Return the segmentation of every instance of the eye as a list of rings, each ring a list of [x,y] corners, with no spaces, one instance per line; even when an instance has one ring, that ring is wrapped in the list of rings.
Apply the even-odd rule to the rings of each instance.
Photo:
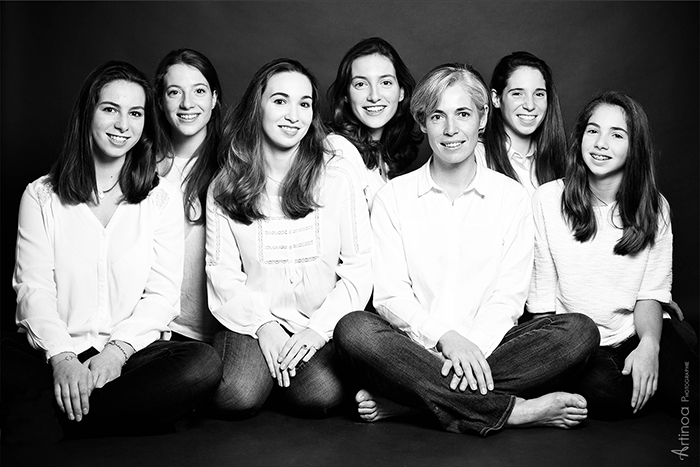
[[[546,92],[542,91],[540,91],[535,93],[535,97],[540,98],[545,98],[547,97]]]
[[[274,104],[279,105],[284,105],[288,102],[285,99],[281,98],[275,98],[273,101]]]
[[[597,134],[597,129],[593,127],[590,127],[585,130],[585,134],[591,134],[589,135]]]
[[[512,91],[511,90],[510,95],[515,98],[519,98],[523,96],[523,93],[520,91]]]
[[[202,96],[207,94],[207,90],[204,88],[198,88],[196,89],[195,90],[195,94]]]
[[[460,111],[456,113],[459,118],[465,119],[469,117],[471,115],[470,112],[466,111]]]
[[[134,110],[130,112],[131,117],[140,118],[143,116],[143,112],[139,110]]]
[[[306,109],[309,108],[311,108],[311,103],[307,101],[300,103],[300,106]]]
[[[433,114],[429,116],[429,120],[434,123],[437,123],[445,117],[441,114]]]
[[[169,97],[173,97],[179,94],[181,92],[177,89],[171,89],[166,92],[166,96]]]
[[[106,112],[107,113],[115,113],[119,111],[114,107],[112,106],[104,106],[103,108],[102,106],[102,111]]]
[[[354,88],[359,90],[364,88],[369,84],[365,81],[363,80],[359,80],[354,82],[353,81],[352,85]]]
[[[618,132],[614,132],[612,135],[614,138],[619,139],[624,139],[624,134]]]
[[[380,85],[384,87],[390,87],[394,85],[394,81],[389,79],[385,79],[385,80],[380,81]]]

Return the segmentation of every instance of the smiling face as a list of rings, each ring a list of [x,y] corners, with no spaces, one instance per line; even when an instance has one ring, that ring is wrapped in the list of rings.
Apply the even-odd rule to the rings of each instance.
[[[108,83],[101,89],[98,102],[93,113],[90,132],[93,151],[93,157],[99,160],[107,160],[124,157],[140,139],[144,129],[146,96],[143,88],[135,83],[121,80],[117,80]]]
[[[589,177],[598,181],[607,179],[620,181],[627,158],[629,146],[629,135],[624,111],[621,107],[607,104],[601,104],[594,110],[589,119],[581,141],[582,157],[589,171]]]
[[[353,113],[363,125],[370,129],[373,139],[377,140],[381,137],[384,127],[396,113],[399,103],[404,99],[404,91],[399,85],[394,66],[388,58],[379,54],[373,54],[360,57],[353,61],[351,69],[351,79],[348,89],[347,98]]]
[[[169,67],[163,81],[164,92],[160,99],[160,105],[163,110],[167,120],[171,126],[173,133],[183,137],[198,137],[203,141],[206,135],[206,126],[211,117],[211,113],[217,102],[217,93],[211,91],[209,83],[199,70],[191,66],[183,64],[176,64]]]
[[[492,95],[495,107],[500,108],[506,132],[512,138],[529,138],[541,124],[545,117],[547,109],[547,96],[546,85],[543,75],[539,70],[529,67],[518,67],[510,76],[503,91],[500,96],[492,89]]]
[[[313,90],[310,80],[301,73],[293,72],[281,72],[271,77],[262,95],[262,124],[264,136],[263,145],[264,150],[270,152],[279,152],[294,151],[307,133],[313,118],[312,100],[313,96]]]
[[[471,96],[461,84],[453,84],[445,90],[436,109],[427,115],[425,123],[421,125],[421,130],[427,134],[430,146],[437,161],[443,165],[452,166],[465,164],[473,154],[478,141],[479,129],[485,127],[487,116],[487,111],[479,112],[474,103]]]

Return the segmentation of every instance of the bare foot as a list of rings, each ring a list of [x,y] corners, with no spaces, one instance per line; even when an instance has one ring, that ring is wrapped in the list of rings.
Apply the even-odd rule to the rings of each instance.
[[[383,419],[407,414],[413,412],[413,409],[403,406],[385,398],[375,396],[364,389],[362,389],[354,396],[358,406],[358,413],[361,419],[366,422],[375,422]]]
[[[517,398],[515,405],[506,425],[523,427],[530,426],[546,426],[564,428],[572,428],[587,418],[587,402],[581,395],[562,392],[555,392],[533,399],[528,400]]]

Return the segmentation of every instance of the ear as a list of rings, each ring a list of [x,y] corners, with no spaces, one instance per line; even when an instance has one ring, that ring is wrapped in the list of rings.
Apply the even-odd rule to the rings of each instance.
[[[213,91],[212,96],[212,108],[213,110],[216,106],[218,101],[218,95],[217,91]]]
[[[496,89],[491,89],[491,95],[494,107],[496,108],[500,108],[501,104],[500,102],[500,98],[498,94],[495,90]]]
[[[483,113],[480,118],[479,128],[479,132],[483,132],[484,130],[488,120],[489,108],[488,104],[485,104],[483,109]]]
[[[401,87],[400,89],[399,102],[402,102],[404,98],[404,89]]]
[[[419,123],[419,125],[421,132],[427,134],[427,128],[424,123]]]

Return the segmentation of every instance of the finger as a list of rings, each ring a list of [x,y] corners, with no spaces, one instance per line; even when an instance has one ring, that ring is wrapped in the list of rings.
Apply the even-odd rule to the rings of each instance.
[[[453,375],[450,384],[450,389],[452,390],[456,390],[458,386],[461,379],[460,377],[453,373]]]
[[[283,381],[283,385],[285,388],[290,386],[290,379],[289,374],[286,370],[282,370],[281,373]]]
[[[307,362],[320,350],[315,346],[311,346],[311,347],[302,360],[305,362]]]
[[[478,361],[471,363],[471,371],[475,377],[478,389],[481,394],[484,395],[487,393],[487,386],[485,377],[483,369]]]
[[[631,405],[634,409],[635,414],[636,413],[637,403],[639,399],[640,391],[640,383],[639,376],[635,374],[632,375],[633,385],[632,392]]]
[[[450,359],[446,359],[443,363],[441,371],[441,375],[444,377],[448,376],[449,373],[452,367],[452,363]]]
[[[69,385],[65,384],[61,386],[61,391],[63,404],[65,408],[65,412],[69,420],[75,420],[75,417],[73,413],[73,409],[71,399],[71,394],[68,386]]]
[[[292,378],[296,376],[296,368],[292,368],[294,367],[290,368],[289,367],[288,371],[290,378]]]
[[[464,366],[463,364],[464,368],[463,373],[464,378],[466,378],[469,386],[472,391],[476,391],[478,388],[478,386],[476,378],[475,378],[471,368],[468,366]]]
[[[632,369],[632,360],[628,358],[628,359],[625,360],[625,363],[622,372],[623,375],[628,375],[631,373]]]
[[[82,408],[82,414],[87,415],[89,411],[89,396],[90,394],[88,390],[88,385],[87,387],[84,383],[79,386],[80,395],[80,399]]]
[[[103,372],[99,371],[95,373],[97,373],[97,377],[95,383],[95,388],[101,388],[107,383],[106,378]]]
[[[460,382],[459,389],[462,392],[466,391],[466,390],[468,386],[468,381],[466,377],[462,377]]]
[[[290,353],[296,345],[297,349],[301,346],[296,339],[296,336],[292,336],[287,340],[282,348],[279,353],[277,359],[277,363],[280,364],[288,357],[292,358],[296,352],[295,352],[290,356]]]
[[[485,358],[482,357],[480,361],[484,376],[486,384],[487,390],[494,390],[494,384],[490,366]]]
[[[77,383],[70,384],[70,401],[72,405],[72,412],[75,418],[78,423],[82,418],[82,409],[79,389]]]
[[[284,385],[284,380],[283,373],[285,373],[285,372],[281,370],[279,366],[278,365],[275,369],[278,386],[282,387],[286,387]]]
[[[269,371],[272,378],[275,379],[276,377],[276,372],[275,357],[269,352],[265,352],[264,350],[263,355],[264,357]]]
[[[312,348],[307,347],[306,345],[302,346],[300,350],[294,357],[291,361],[289,365],[290,368],[296,368],[296,367],[302,359],[306,359],[304,360],[307,361],[309,360],[305,358],[312,352]]]
[[[62,397],[61,385],[55,383],[54,388],[54,393],[56,401],[60,409],[66,414],[66,410],[63,402]]]
[[[285,370],[291,367],[295,367],[299,360],[305,355],[308,350],[307,344],[301,345],[298,344],[293,347],[280,364],[280,369]]]

